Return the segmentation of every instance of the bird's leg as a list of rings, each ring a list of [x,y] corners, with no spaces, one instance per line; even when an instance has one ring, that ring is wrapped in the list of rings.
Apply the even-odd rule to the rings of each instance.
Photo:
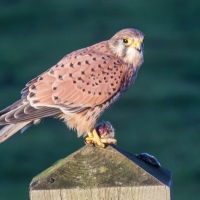
[[[99,146],[104,148],[105,146],[105,144],[101,142],[101,140],[96,130],[97,129],[93,129],[93,131],[92,132],[88,132],[88,136],[85,140],[86,143],[90,143],[97,144]]]

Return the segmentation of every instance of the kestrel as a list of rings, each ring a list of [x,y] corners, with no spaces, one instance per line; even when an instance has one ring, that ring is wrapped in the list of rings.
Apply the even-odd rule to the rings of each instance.
[[[140,31],[132,28],[128,28],[117,32],[110,40],[104,41],[88,47],[73,52],[68,54],[55,65],[40,75],[28,82],[25,87],[21,92],[22,96],[20,100],[9,106],[0,112],[0,125],[7,125],[0,130],[0,142],[4,141],[21,129],[22,132],[27,129],[30,125],[39,123],[42,118],[50,116],[57,118],[63,119],[70,129],[76,129],[78,136],[89,136],[85,139],[87,143],[94,143],[102,147],[107,143],[116,142],[116,139],[111,139],[101,138],[98,134],[95,128],[97,121],[104,111],[110,106],[134,83],[139,69],[143,61],[144,34]]]

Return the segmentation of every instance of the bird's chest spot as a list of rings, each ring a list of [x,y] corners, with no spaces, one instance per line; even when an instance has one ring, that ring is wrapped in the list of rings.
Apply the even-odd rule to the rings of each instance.
[[[126,91],[134,82],[136,78],[137,74],[137,69],[135,72],[134,68],[129,68],[129,69],[126,73],[122,80],[122,91]]]

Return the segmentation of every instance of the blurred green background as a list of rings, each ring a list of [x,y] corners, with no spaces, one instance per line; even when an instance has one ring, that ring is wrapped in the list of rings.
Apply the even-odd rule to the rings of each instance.
[[[66,54],[74,50],[108,39],[121,29],[129,27],[137,28],[145,33],[145,60],[134,86],[103,115],[102,119],[111,121],[116,130],[116,137],[121,148],[133,153],[147,152],[155,156],[163,166],[173,171],[173,182],[174,200],[198,199],[200,195],[199,189],[200,183],[200,94],[199,90],[200,82],[200,56],[199,52],[200,36],[200,0],[186,1],[187,0],[178,1],[170,0],[166,1],[154,0],[149,1],[141,0],[100,0],[44,0],[40,1],[34,0],[1,0],[0,6],[0,109],[4,108],[20,98],[20,91],[27,82],[53,65]],[[50,166],[56,161],[70,154],[84,145],[83,138],[78,138],[74,132],[67,129],[64,123],[55,119],[47,118],[42,121],[40,125],[32,127],[22,134],[19,133],[0,145],[0,200],[28,200],[28,186],[33,177]]]

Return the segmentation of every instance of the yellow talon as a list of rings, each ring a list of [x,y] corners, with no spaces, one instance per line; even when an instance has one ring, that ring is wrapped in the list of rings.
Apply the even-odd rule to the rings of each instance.
[[[88,132],[88,136],[85,140],[86,143],[90,143],[97,144],[99,146],[104,148],[105,146],[106,145],[102,143],[98,134],[95,129],[91,132]]]

